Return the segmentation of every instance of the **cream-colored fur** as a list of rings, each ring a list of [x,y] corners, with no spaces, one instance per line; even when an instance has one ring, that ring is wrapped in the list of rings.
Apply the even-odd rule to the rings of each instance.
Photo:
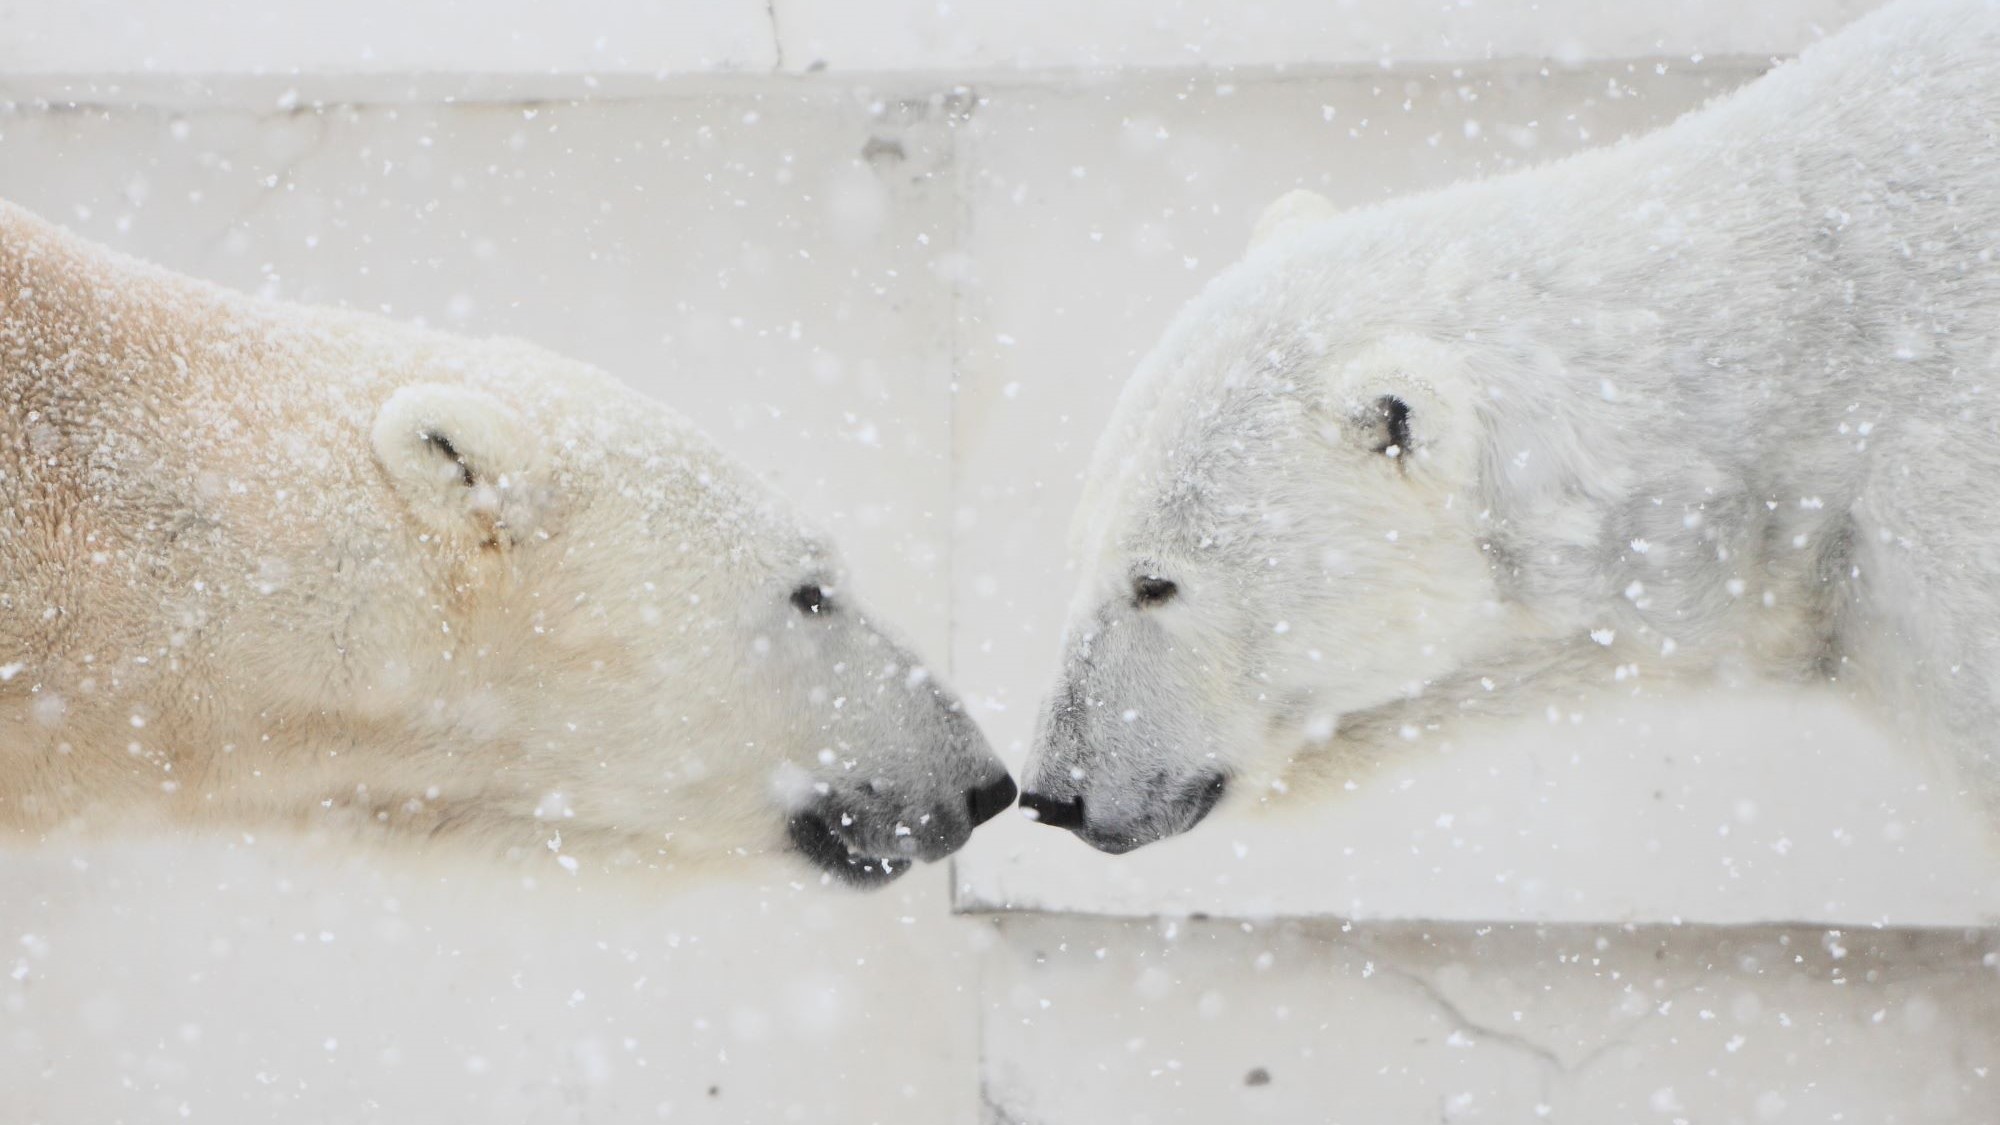
[[[436,840],[492,853],[681,869],[800,845],[801,822],[837,844],[804,850],[836,875],[880,871],[877,857],[937,857],[969,832],[966,793],[1002,772],[954,698],[844,594],[831,546],[672,412],[593,370],[516,341],[459,339],[356,314],[259,301],[120,257],[0,202],[0,829],[23,841],[75,826],[341,824],[394,841]],[[825,586],[823,605],[797,593]]]

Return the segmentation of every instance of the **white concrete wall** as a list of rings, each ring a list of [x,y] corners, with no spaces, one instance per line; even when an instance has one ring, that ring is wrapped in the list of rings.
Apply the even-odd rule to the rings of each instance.
[[[1786,54],[1873,5],[1866,0],[1769,0],[1753,5],[1697,0],[1658,5],[1606,4],[1588,0],[1407,4],[1378,0],[1120,0],[939,3],[935,0],[583,0],[555,5],[531,0],[357,0],[335,6],[240,0],[12,0],[0,6],[0,72],[37,75],[404,74],[413,72],[550,74],[873,73],[949,78],[1069,69],[1275,67],[1544,58],[1568,64],[1623,58]]]
[[[1221,817],[1190,837],[1113,861],[1011,817],[981,832],[967,856],[865,899],[827,894],[787,871],[708,889],[395,872],[269,839],[50,850],[0,863],[0,1122],[112,1120],[913,1122],[1538,1120],[1789,1121],[1997,1121],[1991,939],[1955,936],[2000,914],[2000,865],[1961,804],[1888,739],[1829,705],[1786,695],[1686,700],[1559,700],[1552,721],[1422,753],[1338,803],[1263,822]],[[1082,462],[1125,375],[1180,302],[1237,253],[1258,206],[1296,183],[1354,202],[1543,159],[1671,118],[1868,5],[1833,0],[1724,4],[1093,4],[357,4],[316,10],[207,1],[0,4],[0,194],[167,266],[285,297],[378,308],[471,332],[513,332],[593,361],[677,405],[835,528],[866,592],[952,668],[996,742],[1017,765],[1053,659],[1067,588],[1063,535]]]
[[[1350,928],[1335,922],[1103,922],[1086,936],[1061,917],[1016,916],[1001,924],[1004,939],[987,961],[986,1120],[997,1125],[1069,1125],[1254,1122],[1402,1125],[1406,1123],[1745,1125],[1774,1122],[1976,1125],[2000,1119],[1990,1066],[2000,1055],[2000,989],[1994,988],[1992,934],[1784,928],[1562,927],[1384,925]]]

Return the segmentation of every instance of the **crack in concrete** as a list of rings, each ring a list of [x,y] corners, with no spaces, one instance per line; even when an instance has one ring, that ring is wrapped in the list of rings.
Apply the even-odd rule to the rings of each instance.
[[[1379,971],[1385,975],[1405,982],[1436,1006],[1461,1030],[1514,1047],[1527,1053],[1566,1074],[1572,1070],[1554,1050],[1521,1034],[1474,1019],[1432,982],[1415,973],[1384,964]]]
[[[785,61],[784,42],[780,31],[776,0],[766,0],[766,12],[771,34],[774,54],[773,74],[782,74],[785,69]]]
[[[275,199],[295,183],[300,169],[327,148],[335,133],[335,125],[328,119],[333,110],[329,107],[298,107],[278,110],[274,113],[253,114],[259,137],[265,136],[266,123],[275,117],[288,121],[306,120],[311,122],[311,135],[297,151],[282,159],[264,187],[242,207],[230,215],[222,228],[204,242],[204,254],[214,253],[239,226],[245,226]]]
[[[1385,964],[1380,967],[1382,974],[1403,981],[1431,1002],[1462,1031],[1510,1046],[1544,1062],[1564,1077],[1577,1077],[1617,1048],[1631,1045],[1629,1034],[1648,1015],[1640,1014],[1572,1062],[1568,1062],[1555,1050],[1521,1033],[1475,1019],[1431,981],[1413,972]],[[1651,1005],[1655,1011],[1661,1004],[1670,1004],[1698,986],[1693,984],[1664,994]]]

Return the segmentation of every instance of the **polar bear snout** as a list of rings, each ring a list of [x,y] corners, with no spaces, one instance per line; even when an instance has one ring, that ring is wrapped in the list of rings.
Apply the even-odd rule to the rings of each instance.
[[[967,794],[967,806],[972,826],[976,827],[990,820],[1015,802],[1018,792],[1017,786],[1011,776],[1003,772],[998,778],[969,790]]]
[[[1148,784],[1109,795],[1109,799],[1091,802],[1084,795],[1031,787],[1020,799],[1021,807],[1040,823],[1069,830],[1096,850],[1119,855],[1193,828],[1210,814],[1228,789],[1227,776],[1210,770],[1186,779],[1157,774]]]
[[[787,833],[794,850],[832,879],[856,887],[880,886],[892,881],[908,871],[916,862],[912,857],[876,854],[856,841],[865,834],[852,831],[859,819],[852,813],[841,811],[836,804],[826,803],[812,809],[794,813],[787,822]]]
[[[938,861],[964,846],[976,828],[1013,804],[1016,784],[957,694],[932,675],[910,649],[872,623],[853,601],[834,596],[827,583],[807,583],[790,592],[788,611],[810,623],[785,635],[786,645],[773,651],[789,672],[789,687],[803,705],[786,713],[819,721],[788,732],[796,748],[772,778],[785,821],[787,849],[820,869],[825,881],[865,887],[887,883],[920,862]]]
[[[1050,827],[1073,830],[1082,829],[1087,822],[1083,798],[1079,796],[1060,798],[1033,791],[1022,794],[1020,801],[1022,809],[1036,822]]]
[[[1101,610],[1091,628],[1075,628],[1062,675],[1039,717],[1021,807],[1037,823],[1068,830],[1097,850],[1118,855],[1194,828],[1219,806],[1241,761],[1245,726],[1231,710],[1228,691],[1217,689],[1217,675],[1193,645],[1178,642],[1158,624],[1155,614],[1189,600],[1179,583],[1146,573],[1134,584],[1128,601],[1121,582],[1119,603]]]
[[[934,861],[950,855],[966,844],[974,829],[1013,803],[1017,790],[1012,777],[1002,770],[997,776],[931,801],[879,780],[832,791],[809,806],[790,814],[786,830],[793,849],[831,878],[852,886],[867,887],[883,885],[908,871],[917,861]]]

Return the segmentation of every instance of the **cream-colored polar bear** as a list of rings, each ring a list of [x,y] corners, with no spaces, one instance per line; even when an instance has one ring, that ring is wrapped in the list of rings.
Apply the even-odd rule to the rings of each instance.
[[[0,202],[0,827],[27,840],[70,825],[351,823],[373,834],[578,862],[679,869],[789,848],[841,881],[872,884],[959,847],[974,825],[1011,801],[1014,787],[950,692],[842,592],[841,569],[828,543],[670,411],[595,371],[517,342],[461,340],[360,315],[259,301],[119,257]]]
[[[1743,90],[1646,138],[1528,172],[1342,214],[1310,195],[1286,197],[1258,224],[1259,245],[1186,308],[1127,389],[1090,473],[1080,520],[1082,571],[1059,680],[1035,748],[1024,804],[1105,850],[1121,851],[1191,827],[1231,791],[1248,801],[1344,780],[1464,716],[1672,677],[1761,676],[1825,682],[1870,702],[1914,737],[1951,746],[1962,784],[2000,814],[2000,96],[2000,7],[1991,0],[1917,0],[1884,8]]]

